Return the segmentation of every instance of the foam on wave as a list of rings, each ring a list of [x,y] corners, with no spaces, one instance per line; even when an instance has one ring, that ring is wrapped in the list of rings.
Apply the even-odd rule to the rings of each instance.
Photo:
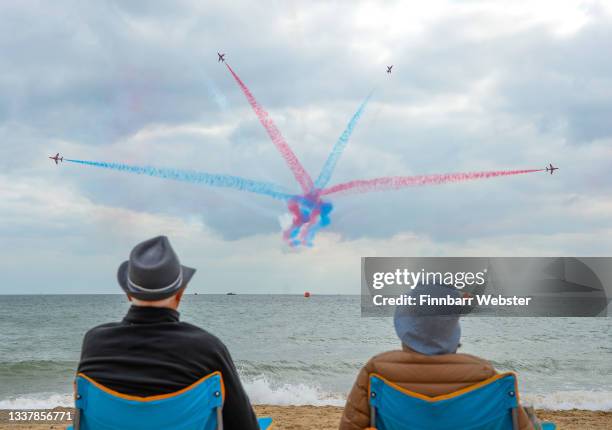
[[[46,393],[35,393],[31,394],[23,395],[0,400],[0,409],[50,409],[56,407],[72,407],[74,404],[74,400],[72,394]]]
[[[327,405],[338,406],[343,406],[345,402],[344,397],[336,393],[327,392],[316,385],[310,385],[302,383],[296,384],[283,384],[279,385],[271,384],[266,377],[262,376],[243,383],[245,388],[253,404],[266,404],[286,406],[287,405],[306,405],[323,406]]]
[[[575,409],[595,411],[612,411],[612,392],[608,391],[588,391],[577,390],[573,391],[560,391],[544,394],[527,394],[522,396],[524,404],[532,404],[536,409],[559,410],[570,410]]]
[[[264,376],[246,381],[244,385],[252,403],[285,406],[293,405],[334,406],[343,406],[345,401],[344,396],[338,393],[329,392],[316,385],[311,385],[302,383],[294,384],[273,384]],[[581,391],[559,391],[546,394],[523,394],[522,403],[526,405],[533,405],[536,409],[559,410],[568,410],[575,409],[595,411],[612,411],[612,391]],[[73,403],[72,394],[48,393],[36,393],[7,398],[0,400],[0,409],[44,409],[56,407],[71,407]]]

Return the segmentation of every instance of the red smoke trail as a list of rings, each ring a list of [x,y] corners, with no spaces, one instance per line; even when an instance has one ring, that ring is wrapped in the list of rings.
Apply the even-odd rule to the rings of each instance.
[[[499,177],[524,174],[544,171],[544,169],[530,169],[527,170],[491,171],[480,172],[456,173],[412,176],[385,177],[366,180],[355,180],[330,187],[321,191],[319,195],[358,193],[393,190],[414,186],[433,185]]]
[[[251,106],[273,142],[285,160],[304,192],[307,193],[311,191],[313,187],[313,182],[310,176],[303,167],[300,162],[283,137],[268,113],[257,101],[248,88],[233,70],[226,61],[225,64],[240,87]]]

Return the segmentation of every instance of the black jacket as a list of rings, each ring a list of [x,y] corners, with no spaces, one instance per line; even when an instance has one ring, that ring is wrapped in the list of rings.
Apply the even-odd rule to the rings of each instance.
[[[225,401],[223,409],[224,428],[228,430],[254,430],[259,429],[251,404],[241,384],[236,368],[226,347],[218,338],[197,327],[179,320],[179,313],[171,309],[132,306],[122,322],[101,325],[89,330],[84,337],[78,372],[86,375],[101,384],[120,393],[139,396],[148,396],[171,393],[186,387],[214,371],[220,371],[225,385]]]

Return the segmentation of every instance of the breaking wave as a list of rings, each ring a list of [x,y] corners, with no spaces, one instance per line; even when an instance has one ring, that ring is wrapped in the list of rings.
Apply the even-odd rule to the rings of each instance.
[[[337,393],[328,392],[316,385],[311,385],[302,383],[294,384],[283,384],[277,385],[270,383],[266,377],[263,376],[244,383],[245,388],[253,404],[265,404],[286,406],[289,405],[305,405],[324,406],[328,405],[337,406],[343,406],[345,402],[344,396]]]
[[[574,391],[561,391],[544,394],[529,394],[523,395],[522,403],[533,405],[536,409],[559,410],[570,410],[575,409],[595,411],[612,411],[612,392],[608,391],[585,391],[578,390]]]
[[[244,386],[253,404],[263,404],[285,406],[311,405],[316,406],[343,406],[345,401],[344,395],[327,391],[318,386],[303,383],[291,384],[273,384],[264,376],[244,382]],[[533,405],[536,409],[559,410],[567,410],[576,409],[594,411],[612,411],[612,391],[576,391],[562,391],[545,394],[526,394],[522,396],[522,403],[526,405]],[[69,407],[73,405],[72,394],[48,393],[35,393],[0,400],[0,409],[43,409],[57,407]]]

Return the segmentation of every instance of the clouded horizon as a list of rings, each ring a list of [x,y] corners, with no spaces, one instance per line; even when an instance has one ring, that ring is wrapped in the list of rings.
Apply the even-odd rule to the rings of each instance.
[[[535,2],[450,1],[414,2],[271,2],[254,8],[253,2],[132,2],[23,1],[0,3],[0,262],[0,294],[37,293],[119,293],[114,271],[136,243],[157,234],[168,234],[183,263],[198,268],[190,291],[220,293],[359,293],[360,256],[607,256],[612,251],[612,144],[612,8],[603,1]],[[292,250],[282,243],[279,217],[287,212],[284,204],[265,197],[65,163],[57,167],[46,158],[60,151],[65,157],[231,174],[280,184],[295,192],[300,189],[225,67],[216,61],[220,50],[269,113],[312,177],[316,177],[330,150],[363,98],[375,91],[329,184],[385,176],[507,169],[542,168],[550,162],[562,168],[552,176],[546,173],[333,198],[332,225],[318,234],[313,248]],[[391,76],[384,73],[389,64],[395,64]]]

